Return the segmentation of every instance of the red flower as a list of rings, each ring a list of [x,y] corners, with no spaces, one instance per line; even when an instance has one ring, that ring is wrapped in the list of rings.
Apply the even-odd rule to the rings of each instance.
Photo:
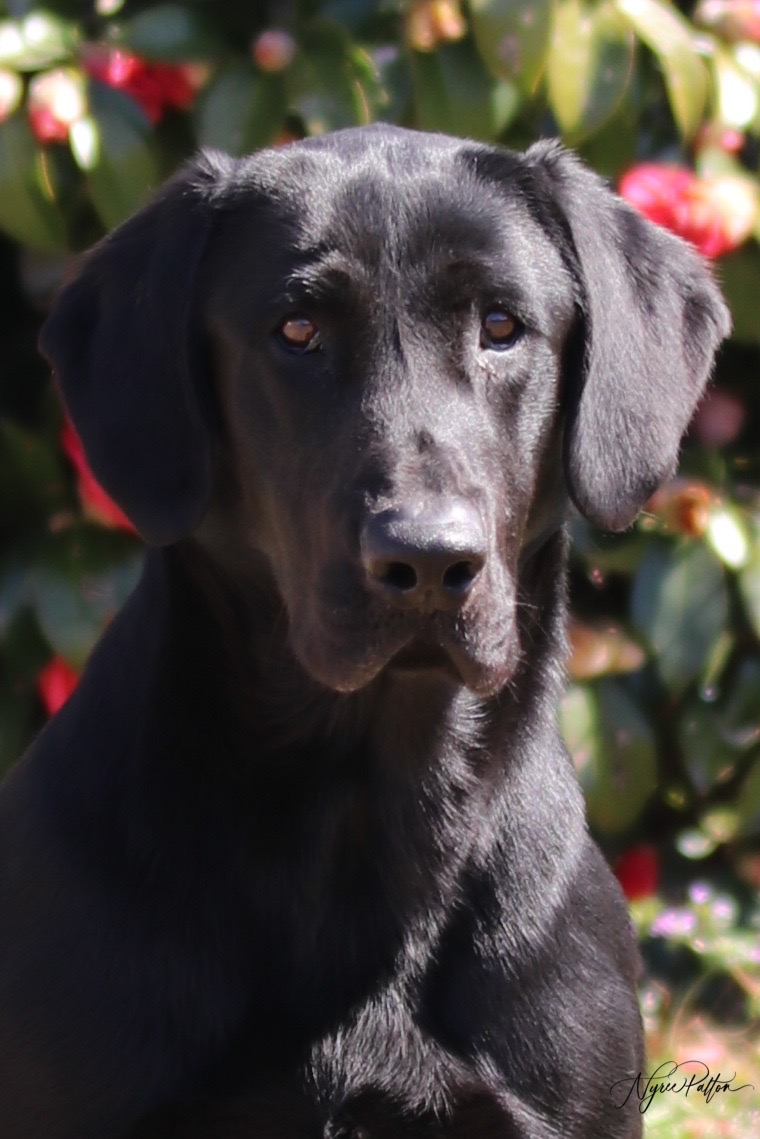
[[[631,169],[621,178],[619,192],[648,219],[667,228],[693,244],[707,257],[716,258],[737,247],[750,235],[757,220],[758,204],[756,190],[747,179],[737,176],[700,178],[691,170],[681,167],[652,164],[642,164]]]
[[[104,525],[127,530],[135,534],[135,529],[131,522],[98,483],[88,465],[82,444],[70,420],[66,419],[60,432],[60,442],[62,449],[74,467],[77,473],[77,487],[81,504],[85,514]]]
[[[36,682],[38,692],[47,712],[51,717],[66,702],[78,683],[79,675],[62,657],[54,657],[38,674]]]
[[[168,108],[186,109],[193,103],[196,93],[195,71],[191,65],[151,63],[123,50],[102,45],[92,45],[85,51],[82,62],[85,71],[91,76],[109,86],[125,92],[140,105],[151,122],[155,124],[161,120]]]
[[[626,851],[618,860],[614,868],[615,874],[627,898],[631,901],[648,897],[656,893],[659,881],[659,857],[655,848],[649,844],[641,844]]]

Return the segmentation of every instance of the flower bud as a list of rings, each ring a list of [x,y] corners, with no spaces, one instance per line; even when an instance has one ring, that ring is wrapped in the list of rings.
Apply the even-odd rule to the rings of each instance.
[[[709,485],[692,479],[676,478],[661,488],[650,498],[644,510],[654,515],[671,531],[691,537],[701,537],[705,534],[709,524],[711,512],[718,500],[716,494]]]
[[[61,68],[37,74],[29,85],[27,112],[33,132],[41,142],[62,142],[67,140],[70,127],[87,113],[87,105],[82,78],[80,74],[70,69]]]
[[[459,41],[466,33],[467,26],[458,0],[415,0],[406,14],[405,32],[406,40],[413,49],[424,52],[431,52],[442,43]]]
[[[275,73],[286,70],[293,61],[297,51],[297,44],[294,38],[286,31],[279,29],[269,29],[262,32],[253,42],[251,46],[251,55],[257,66],[264,72]]]

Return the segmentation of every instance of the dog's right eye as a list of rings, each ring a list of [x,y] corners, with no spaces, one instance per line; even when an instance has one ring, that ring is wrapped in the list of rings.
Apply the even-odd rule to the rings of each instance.
[[[321,345],[319,328],[313,320],[304,314],[297,313],[289,316],[281,323],[277,331],[279,338],[289,349],[302,353],[314,351]]]
[[[498,307],[489,310],[482,319],[481,328],[481,342],[484,347],[500,350],[511,347],[519,338],[523,330],[523,326],[510,312]]]

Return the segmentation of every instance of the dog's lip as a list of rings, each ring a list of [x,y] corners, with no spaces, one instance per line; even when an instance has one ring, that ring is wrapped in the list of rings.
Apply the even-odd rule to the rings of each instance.
[[[409,641],[393,655],[388,663],[389,668],[408,673],[431,671],[443,671],[461,681],[461,676],[453,661],[451,656],[439,642],[423,637],[416,637]]]

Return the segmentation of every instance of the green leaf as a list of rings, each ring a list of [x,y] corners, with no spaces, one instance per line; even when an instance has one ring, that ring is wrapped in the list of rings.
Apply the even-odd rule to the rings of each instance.
[[[677,736],[682,757],[692,782],[700,794],[707,794],[733,774],[739,753],[727,743],[717,708],[697,698],[692,698],[683,709],[677,724]]]
[[[218,148],[238,156],[271,143],[280,129],[285,116],[286,106],[283,82],[281,75],[267,75],[257,72],[251,65],[237,64],[219,73],[199,101],[195,113],[197,136],[199,145]]]
[[[3,643],[3,659],[4,673],[8,682],[14,689],[26,686],[33,686],[37,676],[50,658],[50,647],[43,635],[34,612],[28,603],[18,609],[5,632]]]
[[[30,736],[36,704],[34,692],[28,688],[18,693],[11,690],[0,693],[0,773],[4,772],[19,758]]]
[[[760,837],[760,756],[755,761],[740,788],[736,803],[739,821],[738,833],[743,837],[749,838]]]
[[[532,94],[544,69],[550,42],[554,0],[470,0],[470,23],[477,48],[486,65],[495,77],[517,83],[523,92]]]
[[[758,318],[758,310],[757,299],[760,294],[760,250],[755,243],[748,243],[737,250],[721,258],[720,263],[721,287],[732,313],[733,325],[732,338],[741,342],[756,345],[760,344],[760,322]]]
[[[756,534],[748,561],[738,575],[738,581],[739,589],[747,616],[756,634],[760,639],[760,534]]]
[[[586,796],[589,818],[593,826],[605,834],[617,834],[629,829],[635,822],[656,788],[657,770],[655,739],[651,726],[620,683],[610,680],[602,680],[590,684],[570,685],[560,708],[560,727],[577,770]]]
[[[352,45],[349,50],[348,56],[354,75],[358,93],[362,104],[362,112],[366,122],[374,121],[382,115],[387,118],[394,99],[398,99],[405,85],[396,78],[396,87],[402,90],[390,91],[388,87],[389,80],[393,75],[393,67],[379,66],[374,54],[360,46]],[[401,115],[404,106],[397,103],[398,110],[396,117]],[[408,94],[408,82],[405,88]]]
[[[122,535],[96,527],[76,527],[51,537],[41,559],[30,569],[28,587],[30,597],[42,630],[56,653],[62,656],[75,668],[82,668],[98,636],[135,586],[142,560],[142,552],[135,542]]]
[[[411,52],[411,59],[416,125],[422,129],[449,133],[484,140],[494,140],[518,109],[519,97],[516,88],[503,83],[494,85],[484,70],[471,42],[463,40],[456,43],[443,45],[434,52]],[[500,103],[499,98],[507,87],[510,98]]]
[[[325,17],[342,25],[355,35],[376,16],[381,13],[385,6],[382,2],[378,5],[378,0],[332,0],[322,9]]]
[[[666,82],[670,103],[676,123],[682,135],[690,139],[701,123],[708,93],[708,71],[695,46],[695,38],[691,26],[672,5],[658,0],[614,0],[618,11],[624,16],[638,36],[656,56]]]
[[[629,26],[610,3],[593,3],[589,0],[559,0],[556,10],[547,68],[547,79],[550,105],[564,136],[569,141],[574,142],[597,131],[614,113],[624,98],[631,79],[634,57],[635,39]]]
[[[650,544],[650,538],[638,529],[619,534],[613,534],[598,530],[576,513],[571,520],[572,551],[587,563],[592,580],[597,576],[608,572],[629,575],[635,572]]]
[[[146,9],[121,25],[119,41],[143,58],[155,60],[176,61],[206,60],[219,54],[224,46],[214,28],[195,11],[177,4],[160,4]]]
[[[637,69],[634,68],[632,82],[622,103],[611,117],[599,130],[576,145],[580,157],[605,178],[615,181],[638,159],[641,131],[641,103],[637,82]]]
[[[37,436],[22,429],[11,421],[0,421],[0,486],[13,488],[13,493],[0,496],[0,526],[8,531],[26,528],[47,517],[49,511],[63,499],[66,485],[57,453]]]
[[[719,561],[708,547],[700,543],[672,544],[653,540],[634,579],[631,598],[632,623],[646,639],[655,654],[658,673],[674,694],[680,695],[699,674],[707,657],[720,637],[728,622],[729,602],[724,572]]]
[[[105,227],[109,229],[123,221],[142,205],[152,189],[161,181],[160,161],[156,142],[147,119],[137,105],[127,96],[103,84],[92,82],[90,90],[91,121],[95,132],[94,158],[87,172],[87,183],[94,206]]]
[[[21,609],[29,603],[28,580],[28,561],[25,553],[20,555],[18,550],[14,548],[0,564],[0,639],[4,638]]]
[[[391,122],[405,121],[406,112],[411,100],[412,87],[410,71],[406,54],[393,44],[372,50],[371,55],[373,66],[377,75],[378,92],[376,99],[376,117],[384,121]]]
[[[738,750],[748,750],[760,741],[760,661],[756,658],[746,658],[741,663],[731,681],[721,718],[725,739]]]
[[[69,58],[81,36],[75,24],[65,20],[48,11],[36,9],[22,19],[0,21],[0,66],[7,66],[20,71],[36,71]]]
[[[314,20],[305,26],[299,52],[285,74],[286,87],[289,107],[301,117],[309,133],[316,135],[332,130],[368,122],[370,117],[366,98],[351,57],[353,45],[345,30],[327,20]]]
[[[37,144],[22,113],[18,113],[0,125],[0,229],[18,242],[46,252],[62,252],[67,248],[66,231],[64,220],[54,200],[48,157]]]

